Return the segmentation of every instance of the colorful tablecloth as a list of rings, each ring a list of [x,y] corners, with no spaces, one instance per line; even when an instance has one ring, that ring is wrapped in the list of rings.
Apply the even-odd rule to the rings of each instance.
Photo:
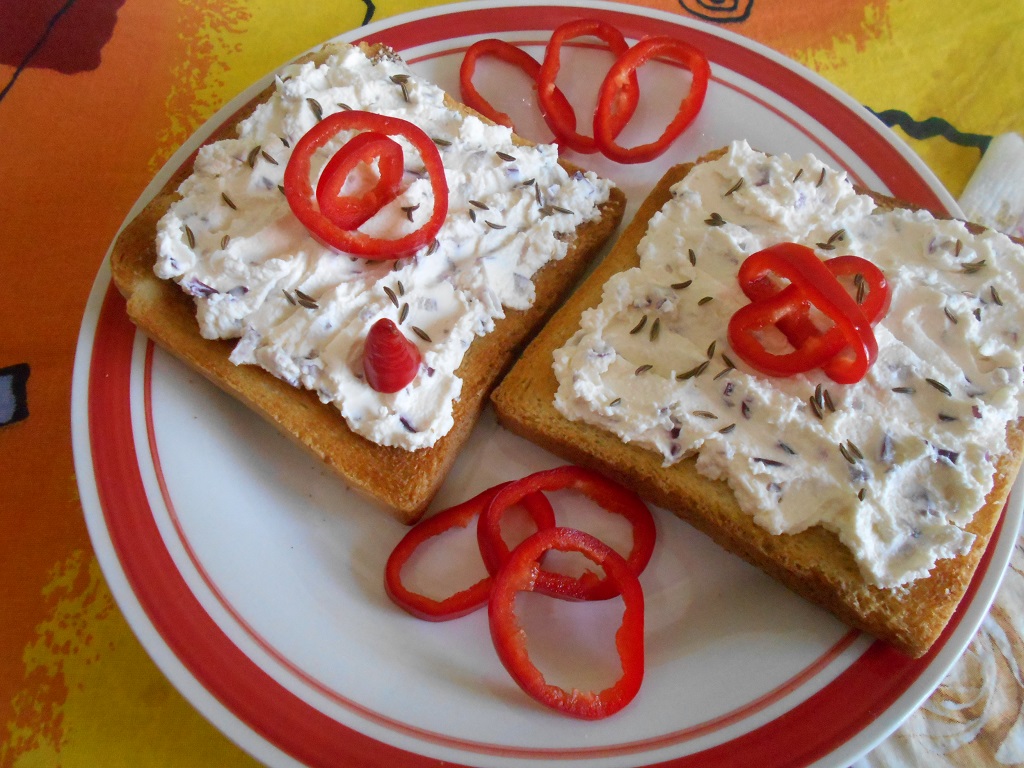
[[[114,604],[89,543],[77,494],[70,435],[70,389],[76,337],[90,287],[112,238],[133,203],[165,160],[223,102],[280,64],[327,38],[367,23],[430,4],[429,0],[159,0],[4,0],[0,7],[0,586],[0,766],[243,766],[253,761],[204,720],[168,683],[142,649]],[[876,113],[908,141],[953,193],[960,196],[993,135],[1024,131],[1024,3],[935,0],[635,0],[638,4],[720,25],[766,44],[819,72]],[[1024,548],[1019,543],[998,600],[969,650],[930,699],[888,739],[859,763],[863,766],[967,766],[1024,764],[1024,617]]]

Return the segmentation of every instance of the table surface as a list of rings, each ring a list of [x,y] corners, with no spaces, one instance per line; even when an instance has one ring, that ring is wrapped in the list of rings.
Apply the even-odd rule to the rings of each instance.
[[[110,242],[131,206],[164,161],[221,104],[269,71],[320,42],[366,23],[433,4],[427,0],[307,0],[5,0],[0,6],[0,438],[0,585],[0,766],[244,766],[254,762],[202,718],[167,682],[135,639],[112,599],[90,546],[77,493],[70,437],[70,388],[76,338],[89,291]],[[972,174],[990,137],[1007,132],[1024,133],[1024,2],[942,0],[794,0],[771,3],[766,0],[637,0],[636,4],[711,22],[772,47],[821,74],[887,120],[957,197]],[[1019,541],[997,601],[969,649],[931,698],[887,740],[857,764],[861,766],[967,766],[1024,764],[1024,547]]]

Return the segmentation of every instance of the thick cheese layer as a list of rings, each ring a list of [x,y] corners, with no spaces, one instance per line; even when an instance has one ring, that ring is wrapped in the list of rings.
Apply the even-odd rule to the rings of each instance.
[[[441,89],[415,77],[397,57],[368,58],[355,48],[320,65],[291,65],[278,76],[274,95],[238,126],[238,137],[201,148],[192,175],[179,189],[181,197],[158,224],[156,275],[175,280],[195,298],[200,331],[205,338],[240,338],[230,358],[237,364],[257,364],[293,385],[315,390],[323,401],[334,403],[354,431],[379,444],[414,450],[431,445],[451,429],[453,407],[463,383],[455,373],[474,338],[488,333],[507,308],[527,309],[534,300],[533,274],[551,260],[563,258],[576,227],[601,215],[597,207],[608,199],[609,183],[589,173],[570,175],[558,164],[555,146],[514,147],[509,130],[447,108]],[[371,261],[342,255],[316,242],[292,214],[280,187],[292,145],[323,116],[349,107],[400,117],[417,125],[438,142],[449,188],[449,213],[434,246],[399,261]],[[364,382],[361,361],[362,342],[371,325],[383,316],[395,320],[423,354],[423,367],[410,386],[395,394],[376,393]],[[406,181],[403,193],[362,228],[383,237],[398,237],[428,218],[434,202],[417,153],[400,138],[406,152]],[[314,175],[350,135],[341,133],[313,162]],[[376,170],[363,166],[363,183],[372,183]]]
[[[566,417],[592,423],[661,453],[667,466],[697,452],[696,467],[706,477],[727,480],[742,509],[773,534],[795,533],[818,523],[833,531],[853,553],[868,582],[891,587],[926,576],[937,560],[967,552],[974,538],[964,529],[993,485],[994,457],[1006,451],[1005,426],[1022,415],[1024,249],[997,232],[973,236],[961,222],[937,220],[923,212],[876,210],[872,198],[857,194],[846,176],[813,158],[770,157],[736,142],[721,159],[698,166],[671,190],[673,197],[653,219],[639,248],[640,266],[617,275],[605,285],[602,304],[584,314],[579,331],[555,355],[554,368],[559,384],[555,405]],[[789,378],[771,378],[748,367],[730,350],[726,333],[730,316],[748,301],[738,286],[737,269],[745,257],[772,244],[789,241],[816,247],[822,259],[849,253],[870,260],[883,271],[892,289],[892,308],[876,329],[879,357],[861,383],[839,386],[819,370]]]

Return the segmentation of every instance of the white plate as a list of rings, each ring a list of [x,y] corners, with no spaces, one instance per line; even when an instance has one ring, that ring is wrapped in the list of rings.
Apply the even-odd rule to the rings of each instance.
[[[588,766],[754,764],[761,766],[844,766],[886,735],[929,694],[965,647],[989,607],[1011,550],[1023,507],[1016,496],[958,614],[929,656],[915,662],[848,629],[728,554],[665,512],[656,510],[660,541],[643,581],[647,602],[647,677],[638,698],[620,714],[599,723],[577,722],[540,708],[517,689],[493,653],[483,612],[441,626],[417,621],[391,605],[382,589],[383,562],[405,529],[349,492],[335,477],[261,421],[135,333],[105,266],[97,278],[80,334],[73,385],[73,441],[83,506],[99,562],[128,621],[167,676],[207,717],[251,754],[271,765],[432,765],[440,761],[478,766],[536,766],[585,761]],[[582,161],[617,180],[631,199],[630,214],[666,166],[742,137],[768,152],[816,153],[866,185],[933,208],[955,211],[955,203],[918,159],[866,111],[813,74],[761,46],[682,17],[606,3],[564,4],[514,2],[459,4],[392,18],[342,37],[387,42],[421,72],[456,94],[458,64],[466,47],[481,36],[519,41],[537,57],[554,26],[573,17],[596,16],[612,22],[631,40],[645,34],[674,34],[698,44],[712,61],[713,78],[702,114],[666,157],[642,166],[620,166],[592,157]],[[480,425],[434,506],[456,502],[491,484],[559,463],[554,457],[499,429],[489,414]],[[532,108],[528,88],[481,65],[480,90],[508,93],[524,134],[547,136]],[[266,84],[264,80],[226,106],[170,162],[138,203],[140,208],[203,137]],[[586,85],[601,53],[580,45],[568,50],[560,83]],[[674,68],[659,63],[648,68],[644,91],[673,93]],[[564,640],[559,661],[567,672],[601,650]],[[601,618],[599,605],[567,608],[568,621],[582,625]],[[638,121],[653,127],[674,98],[659,99]]]

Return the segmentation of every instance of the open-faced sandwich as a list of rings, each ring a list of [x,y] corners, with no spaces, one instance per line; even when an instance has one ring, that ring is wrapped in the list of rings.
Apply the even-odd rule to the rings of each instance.
[[[925,653],[942,631],[963,595],[996,525],[1022,456],[1024,247],[999,233],[943,218],[858,189],[846,175],[811,157],[768,156],[739,141],[702,159],[667,171],[607,258],[540,334],[493,395],[500,423],[570,460],[603,472],[692,523],[720,543],[844,620],[916,656]]]
[[[440,88],[414,75],[395,53],[381,46],[330,45],[284,68],[267,90],[218,129],[119,236],[112,254],[113,279],[126,298],[129,317],[151,337],[325,460],[351,486],[390,508],[404,522],[415,520],[431,501],[486,403],[488,394],[520,349],[566,295],[622,218],[624,195],[608,181],[559,161],[555,146],[530,144],[452,100]]]

